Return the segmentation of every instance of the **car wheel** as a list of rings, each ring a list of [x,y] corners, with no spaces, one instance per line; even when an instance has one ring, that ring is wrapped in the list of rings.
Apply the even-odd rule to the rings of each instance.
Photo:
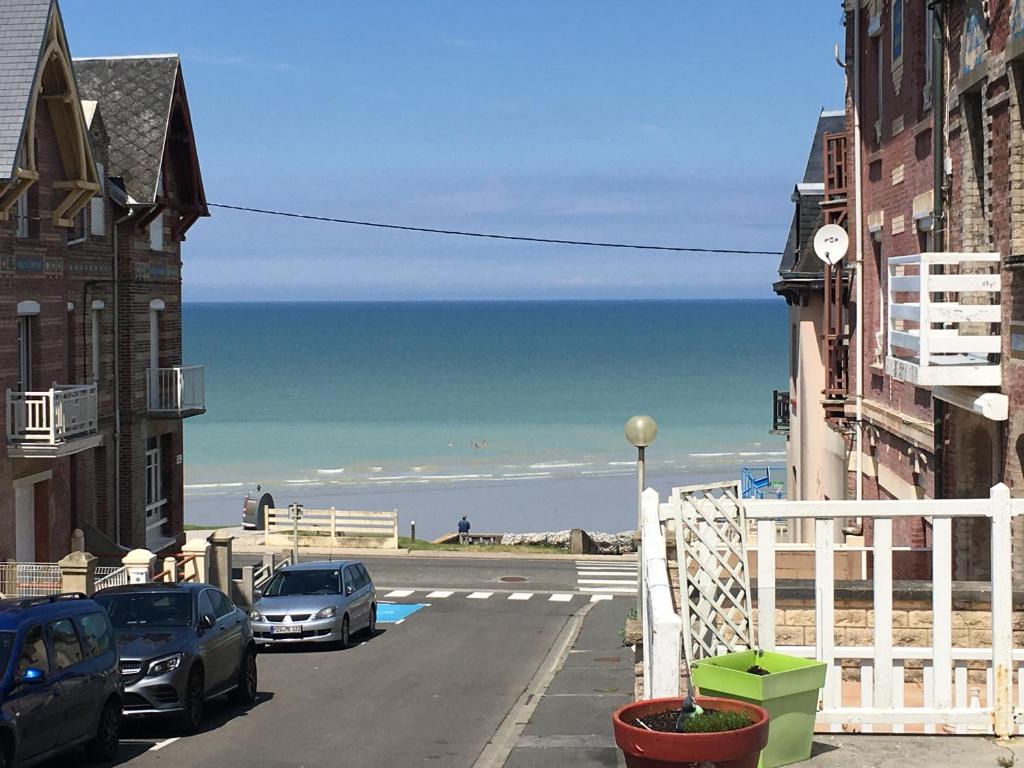
[[[0,768],[10,768],[13,764],[13,743],[7,735],[0,734]]]
[[[257,669],[257,655],[254,647],[248,647],[241,661],[237,686],[229,695],[229,699],[235,704],[250,704],[256,701],[258,680]]]
[[[179,716],[178,721],[179,729],[185,733],[195,733],[201,725],[204,713],[205,702],[204,678],[201,669],[196,669],[190,674],[185,693],[184,710]]]
[[[350,643],[350,624],[348,615],[344,615],[341,628],[341,636],[339,642],[339,647],[343,649],[348,647]]]
[[[93,762],[108,762],[114,759],[118,750],[121,718],[121,708],[119,702],[112,698],[106,704],[101,712],[95,736],[87,745],[88,756]],[[5,765],[0,757],[0,766]]]
[[[367,635],[372,638],[376,633],[376,625],[377,609],[375,605],[371,606],[368,625],[367,628]]]

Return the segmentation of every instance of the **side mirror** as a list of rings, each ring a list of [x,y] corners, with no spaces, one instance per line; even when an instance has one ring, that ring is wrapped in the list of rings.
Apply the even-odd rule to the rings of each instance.
[[[26,669],[19,679],[19,683],[32,684],[37,684],[45,681],[46,675],[42,669],[31,667]]]
[[[353,594],[354,590],[352,586],[353,585],[347,585],[345,588],[345,592],[346,596],[349,596]]]
[[[202,630],[206,630],[212,628],[215,624],[215,617],[211,614],[205,614],[200,617],[199,622],[199,628]]]
[[[253,599],[256,600],[260,599],[263,595],[263,593],[261,589],[254,589],[253,594]]]

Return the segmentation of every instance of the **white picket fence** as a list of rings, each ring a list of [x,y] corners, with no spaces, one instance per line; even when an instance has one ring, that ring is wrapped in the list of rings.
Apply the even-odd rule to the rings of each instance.
[[[3,562],[0,566],[0,598],[36,597],[60,593],[62,589],[62,577],[59,565],[55,563]]]
[[[129,581],[128,569],[124,566],[101,566],[95,568],[95,578],[94,587],[97,591],[104,588],[127,585]]]
[[[900,733],[907,726],[919,726],[927,733],[937,733],[942,725],[956,733],[983,733],[1006,737],[1024,730],[1016,724],[1017,714],[1024,711],[1024,649],[1013,648],[1013,619],[1010,522],[1013,517],[1024,514],[1024,500],[1011,499],[1007,487],[998,484],[987,499],[879,501],[828,501],[746,500],[746,519],[756,521],[758,562],[756,591],[758,614],[757,638],[759,647],[823,661],[829,666],[817,720],[837,732],[854,726],[866,731],[883,724]],[[932,521],[932,644],[926,647],[893,646],[892,520],[910,517],[926,517]],[[775,620],[776,591],[775,570],[777,518],[815,519],[815,646],[777,646]],[[953,648],[952,523],[953,519],[980,518],[991,520],[991,645],[986,647]],[[849,518],[873,519],[873,574],[874,642],[872,647],[841,646],[835,643],[835,589],[834,566],[836,527]],[[672,656],[667,639],[658,640],[658,623],[668,626],[664,603],[645,594],[645,601],[656,607],[644,620],[645,641],[652,634],[654,643],[645,647],[653,665],[650,695],[674,695],[678,689],[679,655]],[[681,497],[674,491],[667,504],[660,504],[656,492],[649,490],[644,494],[644,566],[656,570],[668,523],[675,515]],[[860,660],[860,705],[851,706],[842,702],[842,659]],[[904,681],[908,662],[919,662],[923,668],[923,705],[909,707],[904,700]],[[972,662],[984,664],[986,680],[984,700],[971,707],[967,665]]]
[[[333,508],[323,510],[303,509],[298,525],[299,545],[316,546],[359,546],[398,549],[398,511],[355,511],[341,510]],[[264,516],[266,545],[291,545],[295,526],[288,509],[277,509],[267,508]]]

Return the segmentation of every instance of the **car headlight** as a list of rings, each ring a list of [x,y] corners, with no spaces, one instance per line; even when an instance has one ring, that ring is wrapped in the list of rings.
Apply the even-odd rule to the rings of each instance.
[[[254,608],[249,611],[249,616],[250,620],[255,621],[263,621],[263,615],[256,609]]]
[[[179,653],[158,659],[150,663],[147,674],[147,676],[159,676],[177,669],[180,665],[183,659],[183,654]]]
[[[329,606],[319,611],[314,615],[314,619],[322,619],[334,617],[336,614],[336,608],[333,606]]]

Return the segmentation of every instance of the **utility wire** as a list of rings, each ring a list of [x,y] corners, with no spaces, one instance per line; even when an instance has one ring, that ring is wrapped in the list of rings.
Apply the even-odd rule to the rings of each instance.
[[[206,203],[209,207],[283,217],[376,228],[466,237],[551,244],[573,245],[606,248],[715,254],[782,256],[782,252],[777,251],[665,246],[548,238],[442,229],[356,220],[280,211],[217,203]]]

